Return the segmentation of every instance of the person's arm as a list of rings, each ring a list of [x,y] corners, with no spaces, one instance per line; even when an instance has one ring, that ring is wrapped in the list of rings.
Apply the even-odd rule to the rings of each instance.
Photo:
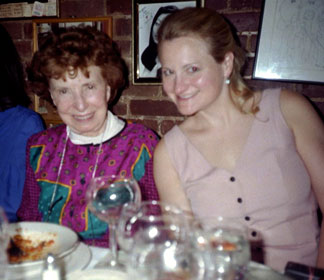
[[[145,147],[138,152],[141,153],[137,155],[137,163],[140,167],[141,170],[144,169],[144,173],[138,183],[141,189],[142,199],[143,201],[148,200],[159,200],[159,195],[155,183],[153,175],[153,151],[159,140],[158,135],[153,131],[149,129],[144,129],[143,135],[141,135],[145,137],[137,137],[136,140],[139,141],[138,146]],[[134,168],[133,170],[133,171],[138,168]],[[144,167],[141,165],[144,164]]]
[[[310,176],[313,190],[322,213],[324,213],[324,178],[323,174],[324,170],[324,126],[322,121],[319,116],[310,103],[306,98],[299,94],[287,91],[283,91],[280,99],[282,112],[295,137],[297,149],[307,169]],[[324,223],[322,223],[320,238],[319,250],[317,262],[317,266],[324,269]]]
[[[44,130],[45,128],[44,123],[40,116],[39,115],[35,113],[35,114],[30,115],[28,119],[26,120],[26,124],[27,128],[25,128],[25,132],[28,134],[28,138],[32,135]]]
[[[145,165],[145,172],[144,176],[140,179],[139,183],[141,190],[142,195],[142,199],[143,201],[148,200],[159,200],[159,197],[157,189],[154,181],[153,172],[153,162],[152,157]]]
[[[21,202],[25,179],[26,164],[26,148],[27,142],[30,136],[44,129],[44,127],[41,118],[36,114],[25,114],[19,117],[19,127],[15,127],[16,134],[13,140],[14,146],[13,150],[11,154],[12,157],[8,160],[8,167],[10,171],[7,175],[10,177],[6,180],[7,192],[7,196],[6,200],[7,212],[8,217],[11,222],[15,222],[17,218],[16,214]]]
[[[172,163],[166,148],[163,138],[156,147],[154,153],[154,164],[153,162],[154,177],[155,181],[161,201],[176,205],[182,209],[191,213],[191,209],[189,201],[180,182],[178,175]]]
[[[19,208],[17,212],[17,216],[19,220],[26,221],[41,221],[42,218],[40,213],[38,210],[38,204],[40,192],[40,188],[37,183],[34,172],[30,164],[30,148],[31,144],[28,140],[26,151],[26,174],[24,188],[23,190],[21,203]]]

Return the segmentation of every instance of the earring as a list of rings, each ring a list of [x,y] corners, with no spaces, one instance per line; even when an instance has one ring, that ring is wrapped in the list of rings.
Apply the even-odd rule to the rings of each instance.
[[[230,79],[228,77],[225,81],[225,84],[229,85],[230,83]]]

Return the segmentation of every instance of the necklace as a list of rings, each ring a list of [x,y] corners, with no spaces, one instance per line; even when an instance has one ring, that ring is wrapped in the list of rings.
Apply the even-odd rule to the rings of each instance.
[[[66,151],[70,133],[68,127],[66,127],[66,139],[62,153],[62,154],[58,171],[57,179],[56,180],[53,193],[52,195],[50,204],[47,212],[47,216],[45,220],[46,222],[48,221],[51,214],[56,203],[60,201],[63,198],[60,198],[56,201],[54,200],[57,192],[58,186],[58,182],[60,178],[62,168]],[[99,158],[102,152],[102,147],[105,129],[102,134],[100,143],[96,158],[94,169],[92,173],[92,180],[95,176],[95,174],[98,167],[98,164]],[[107,120],[105,125],[106,126],[107,124]]]

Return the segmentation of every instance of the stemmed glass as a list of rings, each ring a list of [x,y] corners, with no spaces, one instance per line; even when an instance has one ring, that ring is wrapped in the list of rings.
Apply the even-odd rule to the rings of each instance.
[[[162,202],[154,201],[144,201],[139,207],[132,204],[124,205],[120,217],[118,225],[118,242],[121,248],[125,251],[129,258],[127,262],[127,271],[132,279],[150,280],[191,279],[199,279],[202,274],[203,268],[202,258],[196,254],[191,245],[189,237],[190,225],[188,218],[181,210],[174,206]]]
[[[4,210],[0,207],[0,279],[6,279],[6,274],[8,263],[7,253],[7,249],[9,241],[8,228],[8,221],[5,214]]]
[[[118,256],[116,234],[116,226],[118,217],[119,217],[122,206],[126,203],[134,203],[135,206],[141,202],[141,192],[137,182],[134,178],[129,178],[117,175],[111,175],[105,176],[96,177],[91,180],[87,190],[86,197],[89,209],[93,213],[100,219],[108,223],[109,227],[109,245],[112,257],[109,261],[108,266],[112,268],[116,268],[120,267],[118,260]]]

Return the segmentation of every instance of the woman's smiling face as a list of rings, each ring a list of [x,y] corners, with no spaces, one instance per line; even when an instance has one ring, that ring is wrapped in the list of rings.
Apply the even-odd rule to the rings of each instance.
[[[225,73],[226,68],[224,63],[217,63],[213,57],[209,53],[208,47],[204,41],[192,36],[188,36],[162,41],[160,48],[160,58],[162,66],[162,70],[163,88],[166,93],[175,104],[182,115],[192,115],[207,108],[214,103],[226,87],[225,82],[226,78]]]
[[[66,79],[50,79],[50,91],[53,102],[57,108],[58,113],[64,123],[71,128],[72,131],[84,136],[96,136],[104,131],[108,107],[108,101],[110,97],[110,87],[104,79],[103,79],[100,68],[96,66],[88,66],[89,77],[87,78],[79,68],[76,77],[70,78],[67,72]]]

